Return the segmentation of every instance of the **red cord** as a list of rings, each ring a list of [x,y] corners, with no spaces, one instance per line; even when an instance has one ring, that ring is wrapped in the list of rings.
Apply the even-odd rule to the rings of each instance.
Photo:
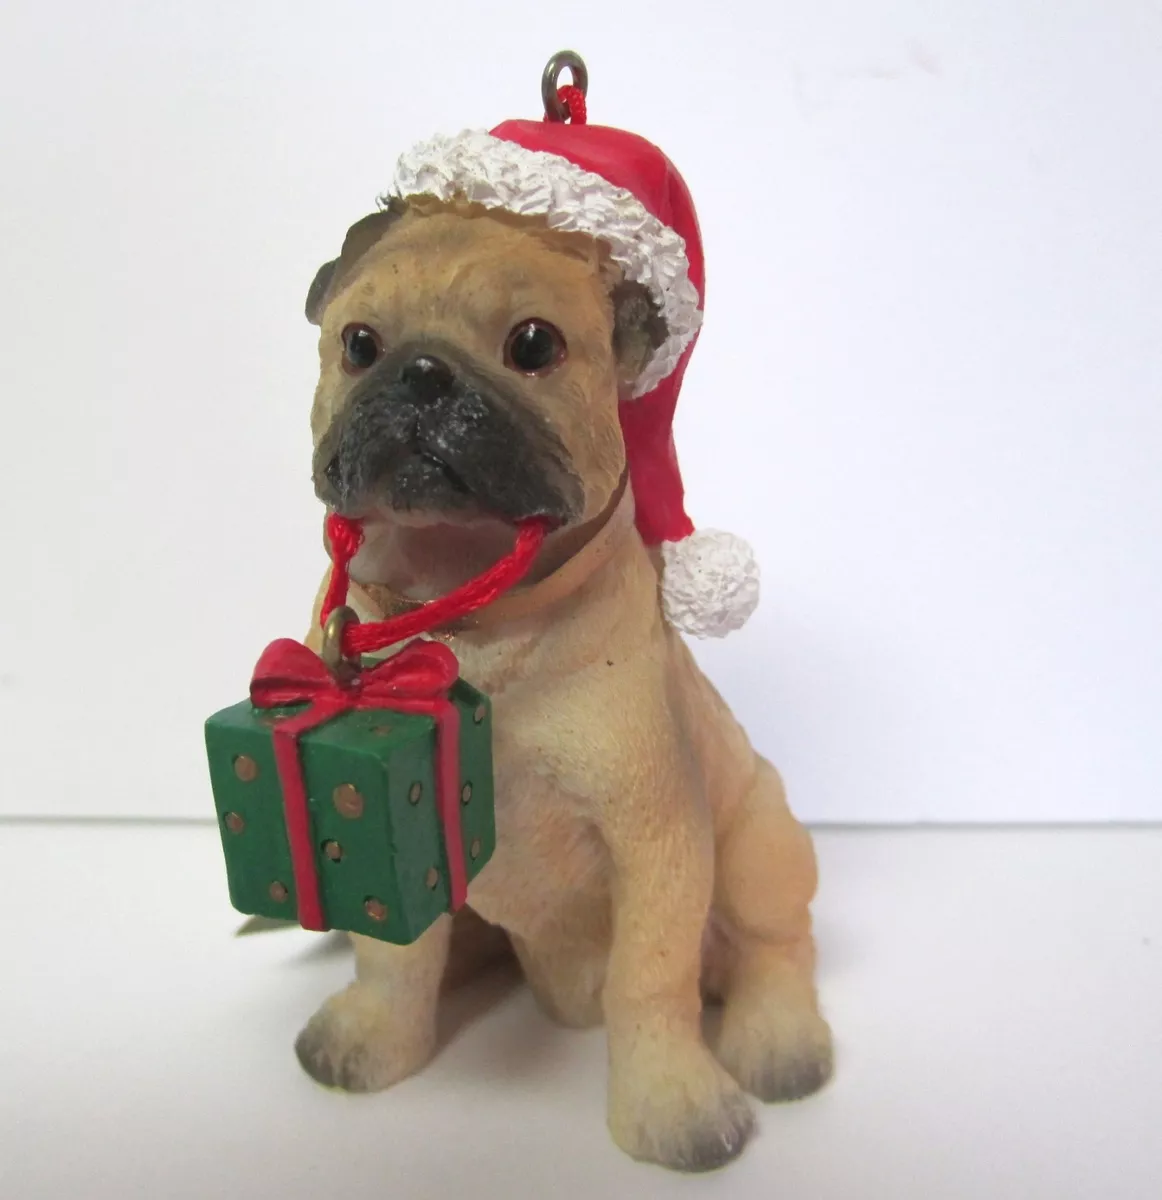
[[[480,575],[445,596],[386,621],[346,626],[341,649],[348,656],[370,653],[448,624],[485,606],[516,585],[530,571],[547,533],[547,522],[535,519],[521,523],[513,550]],[[332,513],[327,519],[326,527],[333,562],[332,573],[321,612],[321,623],[325,624],[332,611],[346,602],[350,564],[362,540],[362,530],[359,522]]]
[[[572,85],[565,85],[558,89],[558,98],[565,107],[572,124],[587,124],[587,107],[585,95],[580,89]],[[547,122],[556,119],[546,115],[545,120]]]
[[[345,604],[349,587],[349,566],[363,539],[362,527],[359,522],[331,513],[326,519],[326,532],[333,564],[330,580],[321,611],[321,624],[325,624],[334,609]]]

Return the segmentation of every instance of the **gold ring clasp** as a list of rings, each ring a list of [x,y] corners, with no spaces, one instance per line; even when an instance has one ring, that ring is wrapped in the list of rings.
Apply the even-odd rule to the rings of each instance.
[[[323,626],[322,640],[319,654],[327,668],[339,683],[348,684],[359,674],[361,664],[358,656],[349,657],[344,654],[342,644],[345,631],[349,625],[359,625],[359,619],[354,610],[344,604],[336,608],[331,612]]]

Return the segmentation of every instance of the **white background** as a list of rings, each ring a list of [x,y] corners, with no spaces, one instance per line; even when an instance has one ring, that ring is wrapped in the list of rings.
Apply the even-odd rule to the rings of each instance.
[[[694,518],[750,537],[765,566],[765,603],[746,631],[698,653],[761,745],[786,772],[799,813],[814,821],[1151,819],[1162,816],[1162,13],[1154,0],[815,0],[655,4],[600,0],[574,5],[458,3],[6,3],[0,11],[0,369],[4,587],[0,588],[0,813],[206,815],[211,811],[199,730],[209,711],[240,698],[255,654],[273,635],[301,635],[323,563],[307,432],[316,336],[300,314],[308,281],[389,178],[395,154],[420,137],[539,113],[538,73],[551,51],[571,45],[589,60],[592,120],[629,127],[659,142],[683,170],[700,206],[709,270],[707,324],[684,389],[677,434]]]

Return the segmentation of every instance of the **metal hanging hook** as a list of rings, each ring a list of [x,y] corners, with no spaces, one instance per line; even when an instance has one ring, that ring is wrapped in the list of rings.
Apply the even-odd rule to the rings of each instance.
[[[349,658],[344,654],[342,644],[344,632],[348,625],[359,625],[359,618],[351,608],[346,606],[339,606],[332,611],[323,627],[322,641],[319,653],[324,663],[339,683],[348,684],[359,674],[360,664],[357,657]]]
[[[542,75],[542,97],[547,119],[551,121],[564,122],[569,118],[569,111],[558,95],[559,80],[562,72],[567,67],[570,71],[573,85],[580,90],[583,95],[587,95],[588,81],[588,73],[584,61],[576,52],[565,50],[554,55],[548,62]]]

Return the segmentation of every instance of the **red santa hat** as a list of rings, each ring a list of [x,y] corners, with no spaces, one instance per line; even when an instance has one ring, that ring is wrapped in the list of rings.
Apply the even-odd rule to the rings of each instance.
[[[752,549],[740,537],[720,531],[695,529],[684,508],[684,491],[672,435],[672,423],[682,379],[702,321],[703,251],[695,209],[685,183],[663,151],[639,136],[615,128],[587,125],[575,109],[573,122],[510,120],[491,130],[435,137],[414,147],[399,158],[393,183],[379,201],[423,195],[443,200],[461,199],[512,213],[539,217],[554,229],[585,234],[603,242],[627,279],[645,285],[665,320],[668,335],[647,364],[619,409],[638,530],[646,545],[660,547],[664,566],[661,590],[664,615],[678,630],[700,637],[724,636],[743,625],[758,604],[759,572]]]

